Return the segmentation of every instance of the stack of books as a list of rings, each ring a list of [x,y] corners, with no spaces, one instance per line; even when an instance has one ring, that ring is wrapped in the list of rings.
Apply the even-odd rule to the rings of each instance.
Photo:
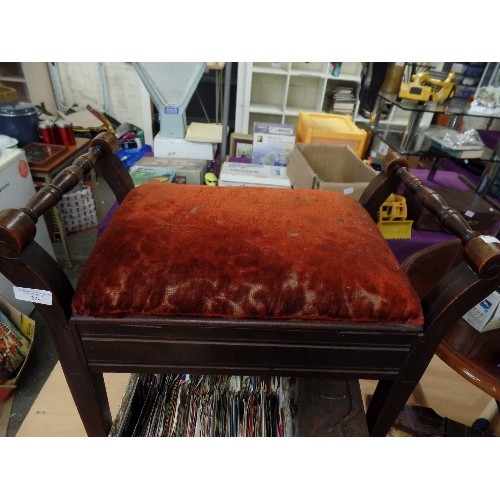
[[[353,87],[345,86],[338,86],[326,93],[323,111],[328,113],[343,114],[348,114],[352,115],[354,112],[356,103],[356,99]]]

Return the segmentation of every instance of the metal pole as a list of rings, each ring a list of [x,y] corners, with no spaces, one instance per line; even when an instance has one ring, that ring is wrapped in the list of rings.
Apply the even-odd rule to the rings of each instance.
[[[225,74],[224,91],[224,96],[222,130],[221,155],[221,162],[225,161],[227,149],[227,135],[229,116],[229,106],[231,83],[231,63],[225,63],[224,70]]]

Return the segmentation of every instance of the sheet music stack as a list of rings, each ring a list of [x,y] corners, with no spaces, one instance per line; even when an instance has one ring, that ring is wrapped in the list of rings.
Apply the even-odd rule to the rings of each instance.
[[[289,379],[284,377],[273,377],[269,379],[252,376],[161,375],[155,374],[132,374],[110,436],[155,437],[285,437],[293,436],[292,412],[293,402],[290,396]]]

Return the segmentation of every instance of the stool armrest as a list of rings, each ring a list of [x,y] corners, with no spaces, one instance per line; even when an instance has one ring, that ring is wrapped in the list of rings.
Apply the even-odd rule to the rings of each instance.
[[[376,221],[374,215],[380,206],[390,194],[395,192],[401,183],[413,194],[420,203],[424,207],[438,220],[443,228],[460,239],[464,248],[464,256],[466,261],[480,278],[498,275],[500,267],[500,242],[495,238],[482,236],[471,228],[467,220],[456,210],[448,205],[441,195],[424,185],[422,181],[410,172],[407,160],[390,149],[383,160],[383,169],[368,186],[359,201]]]
[[[118,142],[114,135],[104,132],[97,136],[91,141],[90,146],[95,148],[102,152],[98,160],[96,166],[97,171],[102,175],[113,192],[118,202],[121,203],[130,191],[134,188],[134,184],[128,171],[120,159],[114,154],[119,147]]]
[[[126,195],[134,186],[130,175],[118,157],[114,154],[118,148],[118,141],[112,134],[103,132],[91,141],[88,152],[78,157],[73,164],[62,171],[54,178],[52,183],[41,188],[24,207],[16,209],[7,209],[0,212],[0,255],[11,257],[19,256],[36,235],[36,223],[43,214],[49,211],[62,199],[63,195],[73,188],[94,168],[99,169],[120,203]]]
[[[411,173],[406,166],[400,166],[393,170],[394,174],[399,177],[410,193],[414,194],[421,205],[437,218],[443,228],[461,239],[464,244],[474,237],[480,234],[473,230],[465,218],[456,210],[448,205],[442,196],[433,190],[424,185],[423,182]]]

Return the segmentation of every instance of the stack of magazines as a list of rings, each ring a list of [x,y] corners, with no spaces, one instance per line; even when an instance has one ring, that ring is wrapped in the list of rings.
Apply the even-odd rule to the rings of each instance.
[[[165,374],[136,374],[131,377],[110,436],[155,437],[286,437],[294,435],[293,422],[294,399],[290,396],[290,380],[285,377],[229,376],[185,375]]]
[[[354,113],[356,102],[356,98],[354,88],[346,86],[339,86],[326,93],[324,102],[323,111],[327,113],[342,114],[347,114],[351,115]]]

